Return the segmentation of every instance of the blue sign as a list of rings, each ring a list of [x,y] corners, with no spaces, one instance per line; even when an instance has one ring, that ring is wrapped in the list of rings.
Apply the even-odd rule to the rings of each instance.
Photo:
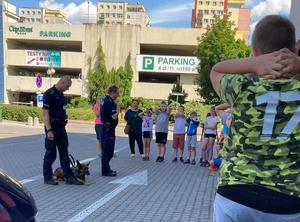
[[[3,8],[2,1],[0,1],[0,103],[3,103],[4,101],[4,94],[5,90],[4,83],[4,66],[3,49],[3,15]]]
[[[42,86],[42,75],[41,74],[37,74],[36,77],[36,86],[39,88],[43,87]]]
[[[37,97],[37,106],[39,107],[43,107],[43,94],[38,94]]]

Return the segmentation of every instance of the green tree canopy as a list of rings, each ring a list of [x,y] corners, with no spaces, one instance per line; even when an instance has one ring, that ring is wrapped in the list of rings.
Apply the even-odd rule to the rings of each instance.
[[[233,28],[233,23],[229,21],[229,17],[225,16],[222,18],[215,16],[216,23],[211,26],[207,27],[207,32],[202,35],[201,39],[198,40],[198,44],[196,54],[200,62],[198,69],[199,74],[196,80],[198,86],[197,91],[198,95],[201,96],[206,104],[216,104],[220,102],[220,100],[217,95],[213,89],[210,79],[210,73],[213,66],[218,62],[230,59],[246,57],[250,56],[251,52],[250,48],[246,45],[244,41],[238,40],[235,39],[236,33],[236,29]]]
[[[170,94],[169,95],[168,99],[168,103],[171,103],[173,101],[177,101],[177,96],[171,94],[174,93],[181,93],[184,95],[182,96],[178,96],[178,103],[180,104],[184,104],[186,99],[188,96],[188,95],[183,88],[182,85],[178,79],[177,82],[174,84]]]

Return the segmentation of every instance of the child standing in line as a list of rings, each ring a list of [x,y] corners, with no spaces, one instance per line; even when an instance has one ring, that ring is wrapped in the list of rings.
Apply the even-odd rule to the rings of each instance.
[[[180,151],[180,160],[182,163],[184,162],[183,157],[184,148],[185,144],[185,129],[186,117],[184,111],[184,107],[180,105],[175,116],[175,120],[173,136],[173,147],[175,156],[172,162],[177,162],[178,157],[178,148]]]
[[[196,154],[197,136],[197,129],[199,125],[199,120],[198,120],[196,112],[191,112],[190,116],[186,121],[188,125],[186,133],[187,133],[187,141],[188,151],[187,160],[183,163],[187,164],[190,164],[195,165],[196,163]],[[190,161],[190,160],[192,156],[192,161]]]
[[[152,110],[151,108],[147,108],[145,112],[138,115],[143,119],[142,127],[144,150],[144,155],[143,160],[150,160],[150,148],[152,136],[153,124]]]
[[[93,107],[93,111],[96,117],[95,120],[95,127],[96,135],[97,139],[96,144],[97,149],[99,158],[101,158],[102,154],[102,146],[101,142],[102,138],[102,132],[103,124],[101,120],[100,114],[102,103],[102,97],[98,95],[96,98],[96,102],[94,106]]]
[[[156,134],[157,152],[158,156],[156,160],[156,162],[162,162],[164,161],[164,157],[166,150],[166,146],[168,135],[168,129],[170,113],[171,109],[168,107],[166,102],[162,101],[160,104],[160,107],[157,109],[156,114],[157,112],[156,123]]]

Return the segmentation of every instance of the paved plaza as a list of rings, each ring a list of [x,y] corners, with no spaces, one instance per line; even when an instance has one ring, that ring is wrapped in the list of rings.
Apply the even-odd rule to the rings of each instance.
[[[42,222],[54,221],[59,222],[83,221],[100,222],[118,221],[127,222],[132,221],[139,222],[154,221],[177,222],[190,221],[207,222],[212,221],[213,202],[216,186],[217,174],[199,166],[185,165],[179,162],[171,163],[173,157],[171,147],[172,141],[168,142],[166,158],[164,163],[155,163],[156,151],[155,144],[152,142],[151,158],[149,162],[142,161],[138,154],[134,159],[129,157],[128,139],[123,135],[121,127],[117,129],[116,156],[112,161],[112,168],[118,171],[118,176],[114,178],[102,177],[100,173],[100,160],[97,155],[95,144],[94,126],[90,124],[81,124],[71,123],[68,127],[70,145],[68,150],[75,158],[85,162],[91,161],[90,168],[91,175],[87,178],[90,185],[78,186],[67,185],[62,182],[57,186],[43,185],[42,168],[44,149],[43,127],[29,127],[23,124],[8,122],[1,122],[0,127],[0,167],[19,180],[28,188],[35,198],[38,208],[37,221]],[[56,161],[54,167],[55,169],[60,163]]]

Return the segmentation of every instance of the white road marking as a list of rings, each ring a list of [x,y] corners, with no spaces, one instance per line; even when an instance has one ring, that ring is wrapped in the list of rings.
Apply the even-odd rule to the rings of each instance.
[[[4,143],[0,144],[0,147],[11,146],[25,144],[35,143],[38,141],[34,140],[36,141],[30,141],[18,142],[6,143],[2,144]]]
[[[125,177],[120,179],[115,180],[109,183],[117,184],[121,184],[121,185],[100,199],[95,202],[91,205],[82,211],[80,212],[66,222],[80,222],[82,221],[97,210],[108,202],[129,186],[132,185],[148,185],[147,176],[147,170],[142,171]]]
[[[43,178],[43,175],[41,174],[30,178],[24,179],[20,181],[21,184],[25,184],[38,180]],[[87,163],[92,161],[100,157],[98,157],[98,156],[96,157],[88,158],[80,161],[80,163]],[[120,152],[125,149],[128,148],[128,144],[127,146],[122,147],[119,149],[114,151],[114,153],[116,153]]]

